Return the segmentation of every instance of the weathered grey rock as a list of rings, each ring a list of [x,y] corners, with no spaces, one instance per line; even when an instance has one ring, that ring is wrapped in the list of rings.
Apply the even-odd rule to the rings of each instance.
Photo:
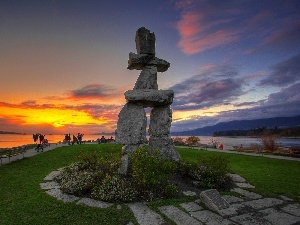
[[[244,205],[249,206],[254,209],[260,209],[270,207],[276,206],[282,204],[283,202],[282,200],[274,198],[264,198],[262,199],[254,200],[241,203]]]
[[[113,205],[114,204],[110,203],[99,201],[93,199],[87,198],[83,198],[81,199],[75,204],[80,205],[85,205],[98,208],[107,208]]]
[[[293,215],[300,217],[300,204],[296,203],[294,204],[289,204],[285,206],[282,208],[280,209],[282,210]]]
[[[252,192],[239,188],[233,188],[235,189],[231,189],[230,191],[238,193],[248,198],[253,199],[257,199],[262,198],[262,196],[258,194]]]
[[[60,171],[53,171],[45,177],[44,180],[48,181],[52,181],[53,179],[59,175],[60,175]]]
[[[226,175],[230,177],[233,182],[242,183],[246,182],[246,180],[242,177],[240,175],[236,174],[227,173]]]
[[[141,70],[147,66],[154,66],[157,68],[157,72],[163,72],[167,71],[170,66],[170,63],[165,60],[154,57],[154,55],[142,54],[137,54],[130,52],[129,55],[128,65],[127,69],[134,70],[132,69]]]
[[[46,190],[58,188],[60,188],[60,186],[57,182],[51,181],[53,182],[40,183],[40,185],[41,189]]]
[[[141,72],[135,84],[134,89],[134,90],[139,89],[153,89],[157,90],[158,89],[157,78],[157,70],[156,66],[151,66],[147,65]]]
[[[202,222],[208,225],[234,225],[235,223],[228,221],[230,220],[224,219],[220,216],[208,210],[205,210],[201,211],[191,212],[191,215]]]
[[[169,218],[174,221],[177,225],[199,225],[203,224],[199,221],[198,221],[192,217],[172,205],[168,206],[159,207],[159,210],[163,213]]]
[[[149,63],[149,61],[155,58],[155,56],[154,55],[142,54],[137,54],[130,52],[129,54],[128,65],[127,69],[134,70],[132,69],[141,70]]]
[[[72,202],[78,200],[79,198],[73,195],[64,194],[60,189],[51,189],[47,191],[46,192],[46,193],[53,197],[55,197],[55,198],[64,202]]]
[[[165,224],[165,222],[161,216],[155,212],[153,211],[147,206],[141,203],[129,203],[131,204],[127,204],[130,209],[133,213],[138,223],[138,224],[143,225],[153,225],[153,224],[157,225],[161,225]]]
[[[146,54],[155,55],[155,40],[156,42],[155,34],[149,30],[144,27],[142,27],[137,30],[135,39],[136,45],[136,49],[138,54]]]
[[[171,90],[157,90],[151,89],[143,90],[137,89],[135,90],[130,90],[126,91],[124,95],[127,102],[134,103],[139,103],[143,105],[145,107],[151,107],[158,106],[171,105],[173,101],[174,96],[174,92]]]
[[[299,224],[300,222],[300,217],[297,217],[280,211],[273,208],[267,208],[269,209],[261,210],[260,213],[267,214],[264,216],[264,220],[265,219],[274,225],[292,225]]]
[[[180,160],[180,157],[173,143],[173,141],[171,137],[170,136],[166,137],[151,137],[150,135],[149,142],[149,149],[154,149],[159,150],[162,154],[163,157],[172,159],[173,160],[177,162],[181,161]]]
[[[230,207],[229,203],[222,197],[216,189],[209,189],[211,190],[206,190],[201,192],[200,195],[201,200],[203,201],[208,208],[214,211],[216,211],[228,208]]]
[[[197,210],[201,210],[204,208],[202,207],[196,203],[194,202],[186,202],[188,203],[183,203],[179,205],[187,211],[190,212],[199,211]]]
[[[149,133],[151,137],[160,137],[167,136],[170,134],[170,130],[172,119],[172,111],[170,107],[171,106],[162,106],[158,107],[154,107],[151,111],[150,118]]]
[[[119,119],[117,124],[116,137],[116,142],[120,144],[130,145],[131,144],[141,144],[145,143],[146,137],[146,122],[147,120],[145,111],[142,105],[135,104],[131,103],[127,103],[123,108],[120,113],[119,115]]]
[[[148,64],[148,65],[152,65],[156,66],[157,70],[157,72],[163,72],[167,71],[170,66],[170,63],[165,60],[157,58],[156,56],[155,58],[149,61]]]

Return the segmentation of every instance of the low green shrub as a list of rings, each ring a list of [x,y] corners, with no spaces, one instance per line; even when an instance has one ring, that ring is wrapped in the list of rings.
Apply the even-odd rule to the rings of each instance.
[[[158,150],[148,150],[145,148],[138,148],[134,153],[130,154],[132,165],[132,177],[137,184],[142,188],[151,188],[164,183],[170,178],[174,175],[175,171],[176,171],[177,167],[176,163],[170,159],[163,158],[161,154]]]
[[[197,182],[193,183],[196,184],[201,188],[212,188],[221,189],[225,188],[228,183],[230,182],[230,178],[226,175],[229,171],[229,167],[228,163],[225,159],[225,158],[218,156],[209,156],[211,157],[206,157],[200,160],[200,162],[196,163],[189,163],[183,162],[182,165],[182,169],[183,173],[191,178]]]
[[[175,196],[178,192],[178,188],[177,186],[172,184],[169,184],[165,186],[164,189],[164,193],[166,197],[170,198]]]
[[[138,192],[135,188],[134,182],[129,179],[121,178],[121,177],[117,175],[113,176],[114,177],[108,176],[106,177],[101,185],[95,186],[91,194],[92,198],[99,200],[111,202],[131,202],[136,200],[138,196]]]
[[[119,166],[119,160],[114,157],[100,157],[96,152],[92,152],[88,153],[82,153],[76,158],[81,161],[72,164],[64,168],[59,176],[54,179],[59,183],[60,183],[61,189],[64,193],[76,195],[82,195],[91,193],[92,189],[97,185],[101,184],[103,180],[106,176],[111,176],[117,173],[117,170]]]

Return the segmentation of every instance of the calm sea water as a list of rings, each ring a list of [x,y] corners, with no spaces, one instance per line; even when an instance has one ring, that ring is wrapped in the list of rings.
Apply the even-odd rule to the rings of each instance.
[[[0,137],[0,148],[3,148],[14,147],[29,144],[34,144],[34,141],[32,135],[27,135],[9,134],[1,134]],[[64,140],[65,136],[63,135],[45,135],[45,139],[48,139],[48,142],[51,143],[56,143]],[[83,140],[87,141],[88,140],[97,140],[97,138],[101,138],[102,135],[86,135],[86,133],[83,137]],[[112,136],[105,136],[106,138],[110,138]],[[72,134],[71,137],[72,139]]]
[[[203,136],[199,136],[201,144],[206,144],[210,145],[214,141],[220,144],[223,144],[225,150],[232,149],[232,146],[240,146],[241,144],[246,147],[251,145],[256,144],[261,145],[261,138],[238,137],[237,138],[233,137],[219,137]],[[22,135],[0,134],[0,148],[5,148],[19,146],[27,144],[34,144],[33,140],[32,135]],[[277,143],[282,146],[300,146],[300,139],[280,138]],[[64,140],[64,135],[46,135],[45,138],[51,143],[56,143]],[[96,140],[102,136],[100,135],[84,135],[82,139],[86,141],[91,140]],[[105,138],[110,138],[111,136],[106,135]],[[187,138],[186,136],[181,138]]]

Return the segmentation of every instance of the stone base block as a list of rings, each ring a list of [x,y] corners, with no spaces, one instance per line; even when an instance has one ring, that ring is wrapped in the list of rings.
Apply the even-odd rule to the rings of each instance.
[[[130,163],[131,165],[130,158],[127,156],[129,155],[123,155],[121,159],[121,167],[120,167],[118,172],[123,175],[128,175],[130,171]]]

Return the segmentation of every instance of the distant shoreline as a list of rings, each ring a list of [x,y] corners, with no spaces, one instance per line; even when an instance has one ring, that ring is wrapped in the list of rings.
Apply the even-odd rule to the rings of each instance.
[[[13,134],[20,135],[24,135],[24,133],[8,132],[4,131],[0,131],[0,135],[3,134]]]

